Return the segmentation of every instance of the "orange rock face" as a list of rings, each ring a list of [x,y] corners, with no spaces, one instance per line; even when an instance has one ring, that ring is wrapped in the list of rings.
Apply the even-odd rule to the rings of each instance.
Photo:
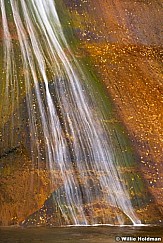
[[[18,224],[41,207],[52,192],[54,191],[62,184],[60,175],[55,171],[53,175],[56,179],[56,184],[51,184],[51,173],[44,168],[37,169],[33,167],[29,158],[22,151],[18,150],[0,159],[1,168],[0,169],[1,180],[0,181],[0,226],[5,226]]]
[[[137,160],[138,166],[147,184],[147,188],[153,196],[153,202],[137,210],[137,214],[145,218],[146,222],[150,222],[151,216],[155,215],[156,221],[162,220],[160,216],[163,212],[163,167],[162,163],[163,133],[163,121],[162,116],[163,112],[161,58],[162,58],[161,11],[161,1],[127,0],[123,1],[119,0],[63,0],[65,3],[72,19],[73,27],[77,37],[80,41],[76,54],[77,58],[82,56],[89,59],[92,66],[92,70],[95,70],[97,76],[104,85],[115,106],[120,119],[128,131],[128,135],[131,141],[138,158]],[[0,192],[0,224],[7,225],[19,223],[40,208],[51,193],[62,184],[61,179],[57,174],[58,184],[51,186],[49,174],[45,169],[32,169],[31,161],[27,156],[17,153],[13,155],[0,158],[1,171]],[[17,41],[17,36],[11,22],[9,25],[12,40]],[[0,39],[2,42],[3,37],[3,33],[0,28]],[[101,214],[97,207],[97,216]],[[134,172],[129,170],[128,174]]]
[[[162,73],[161,68],[163,36],[161,34],[161,1],[125,1],[115,0],[111,1],[89,0],[87,1],[73,1],[68,6],[72,15],[76,17],[75,25],[77,35],[80,39],[82,54],[90,57],[93,66],[99,78],[104,84],[108,92],[115,104],[120,117],[127,129],[134,148],[139,155],[139,166],[148,185],[148,187],[161,211],[163,203],[163,164],[162,166],[163,154],[163,121],[162,117],[163,111],[162,100]]]

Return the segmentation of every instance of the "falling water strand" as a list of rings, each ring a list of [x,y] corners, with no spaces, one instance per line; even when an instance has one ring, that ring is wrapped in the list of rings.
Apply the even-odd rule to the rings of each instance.
[[[11,102],[11,109],[13,113],[14,111],[14,109],[18,106],[19,100],[19,91],[17,83],[17,80],[16,67],[15,63],[13,45],[11,39],[11,35],[10,35],[8,23],[5,9],[5,5],[4,0],[1,0],[0,3],[1,7],[2,23],[4,31],[3,45],[4,47],[4,68],[6,75],[5,81],[4,94],[4,103],[3,101],[4,111],[6,108],[6,111],[8,106]],[[12,147],[12,145],[13,141],[11,139],[10,143]],[[14,119],[12,117],[12,123],[14,123]],[[11,99],[8,98],[11,97]],[[12,135],[11,138],[13,137]]]
[[[126,188],[122,181],[121,175],[116,168],[112,143],[108,132],[101,122],[103,115],[101,111],[96,112],[97,107],[95,103],[92,91],[86,89],[86,78],[80,66],[71,51],[65,38],[59,18],[56,9],[54,0],[32,0],[28,1],[22,0],[17,1],[10,0],[11,9],[19,43],[24,73],[24,77],[30,127],[31,141],[31,149],[33,156],[33,160],[37,159],[39,164],[41,149],[40,145],[37,141],[39,137],[39,130],[37,127],[37,116],[33,104],[33,97],[38,110],[46,157],[45,159],[48,167],[52,173],[52,182],[56,183],[53,171],[59,171],[62,176],[64,196],[58,189],[56,201],[65,221],[74,225],[85,224],[97,224],[95,217],[88,221],[84,207],[84,201],[91,205],[94,199],[100,203],[98,194],[102,194],[101,198],[113,207],[120,209],[134,224],[140,224],[140,220],[136,216],[133,208]],[[12,79],[14,56],[11,37],[7,22],[6,11],[4,0],[1,0],[2,21],[4,32],[4,42],[5,50],[4,59],[7,64],[6,79],[6,88],[10,79]],[[91,177],[96,177],[98,174],[98,183],[96,183],[96,189],[91,190],[92,186]],[[83,182],[83,186],[81,186],[78,178]],[[123,223],[123,219],[119,219],[119,223]],[[9,57],[12,52],[12,59]],[[49,72],[51,79],[49,81]],[[37,152],[37,156],[33,155]]]

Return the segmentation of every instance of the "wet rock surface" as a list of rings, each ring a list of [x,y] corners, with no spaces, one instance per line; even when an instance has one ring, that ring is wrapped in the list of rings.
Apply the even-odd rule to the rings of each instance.
[[[64,0],[72,22],[73,31],[79,42],[75,51],[76,57],[80,59],[84,59],[85,64],[93,69],[89,71],[94,73],[103,84],[116,107],[120,120],[126,128],[133,147],[137,155],[138,172],[132,167],[124,173],[128,174],[135,173],[131,179],[130,185],[135,181],[135,175],[141,174],[145,181],[145,185],[142,190],[134,192],[131,185],[130,192],[131,200],[136,203],[135,207],[138,215],[142,218],[144,223],[161,223],[163,212],[163,177],[162,154],[162,116],[163,112],[162,107],[162,77],[161,68],[162,52],[161,17],[161,1],[121,1],[115,0],[111,1],[90,0],[86,1]],[[20,109],[20,114],[14,112],[14,117],[15,125],[10,123],[10,117],[1,125],[0,150],[0,171],[1,175],[0,186],[0,225],[9,225],[18,224],[24,220],[24,225],[30,226],[33,225],[60,225],[59,219],[61,216],[57,208],[57,204],[52,199],[55,192],[49,197],[52,191],[54,191],[62,184],[61,177],[59,183],[51,187],[49,172],[42,160],[39,170],[37,162],[34,166],[31,161],[30,146],[30,132],[28,126],[27,108],[24,100]],[[104,202],[103,209],[93,201],[91,206],[85,203],[85,209],[88,214],[88,221],[90,214],[92,205],[94,209],[94,217],[98,218],[98,223],[108,223],[107,217],[102,217],[105,213],[116,222],[116,214],[124,214],[113,207],[107,208]],[[17,41],[17,35],[13,32],[12,38]],[[61,218],[62,224],[72,223],[66,222]],[[0,39],[4,35],[1,30]],[[56,171],[56,178],[60,179]],[[141,205],[136,205],[138,200]],[[13,29],[11,23],[9,28]],[[142,194],[148,199],[145,200]]]
[[[161,19],[162,5],[161,1],[121,1],[117,0],[111,1],[71,1],[65,0],[66,5],[74,19],[73,25],[76,36],[80,39],[79,52],[82,58],[87,57],[86,62],[92,65],[99,78],[104,84],[108,93],[114,102],[121,120],[128,130],[128,134],[135,150],[138,155],[137,163],[147,184],[148,189],[151,193],[161,213],[162,211],[162,196],[163,176],[162,153],[162,129],[163,125],[162,120],[162,116],[163,112],[162,107],[162,54],[163,46]]]

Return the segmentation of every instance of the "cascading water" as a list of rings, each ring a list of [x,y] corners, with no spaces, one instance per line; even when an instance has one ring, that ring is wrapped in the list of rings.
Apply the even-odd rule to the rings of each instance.
[[[121,173],[117,170],[115,160],[116,155],[112,141],[109,132],[101,121],[105,118],[103,112],[98,109],[95,100],[94,94],[85,75],[71,51],[65,38],[59,18],[56,10],[55,1],[51,0],[31,0],[27,1],[23,0],[10,0],[6,2],[5,0],[0,0],[1,8],[2,22],[4,34],[4,62],[6,66],[6,86],[4,89],[4,97],[8,97],[11,86],[19,98],[19,85],[15,65],[15,50],[13,46],[6,10],[6,5],[10,5],[12,15],[18,38],[21,60],[23,68],[23,75],[30,128],[31,150],[33,161],[38,163],[45,160],[48,168],[51,172],[51,177],[52,183],[56,183],[53,171],[59,171],[62,179],[63,189],[56,193],[55,199],[62,216],[65,220],[66,224],[81,225],[95,224],[98,222],[95,216],[88,217],[84,205],[85,203],[90,206],[93,215],[94,209],[93,200],[99,204],[103,201],[109,206],[117,208],[135,225],[141,223],[135,214],[126,186],[122,182]],[[117,214],[117,221],[123,225],[124,219]],[[116,223],[108,218],[108,223]],[[13,108],[16,99],[13,96]],[[90,178],[95,178],[95,181]]]

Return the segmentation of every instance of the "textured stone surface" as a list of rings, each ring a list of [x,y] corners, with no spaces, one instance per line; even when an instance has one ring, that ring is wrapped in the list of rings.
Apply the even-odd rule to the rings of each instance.
[[[141,170],[142,174],[146,181],[148,189],[151,193],[160,211],[162,212],[163,203],[163,166],[162,161],[163,149],[163,121],[162,116],[163,112],[162,99],[162,51],[163,41],[161,20],[162,12],[162,1],[122,1],[118,0],[108,1],[93,0],[83,1],[71,1],[65,0],[64,2],[69,10],[76,36],[80,39],[80,48],[79,52],[81,56],[90,58],[88,62],[92,65],[95,72],[104,84],[108,93],[115,104],[121,120],[126,127],[134,149],[138,155],[138,166]]]
[[[51,174],[46,170],[45,165],[40,168],[35,169],[32,164],[27,155],[20,149],[13,151],[9,154],[0,158],[0,177],[1,175],[0,184],[0,225],[6,226],[7,225],[13,225],[18,224],[41,207],[52,191],[56,190],[56,189],[61,183],[61,178],[57,172],[53,172],[53,176],[56,180],[56,184],[51,184]]]
[[[120,120],[126,128],[137,157],[138,173],[132,166],[128,171],[124,169],[124,173],[131,175],[131,180],[134,180],[134,176],[140,173],[145,180],[145,188],[144,195],[148,197],[145,205],[144,202],[137,207],[137,214],[144,219],[144,223],[161,223],[163,211],[163,193],[162,138],[162,116],[163,112],[162,107],[162,77],[161,68],[162,46],[161,23],[161,1],[153,1],[87,0],[64,0],[68,10],[72,26],[73,32],[79,41],[75,50],[76,57],[83,60],[91,68],[90,72],[94,73],[103,84],[116,107]],[[62,184],[60,179],[57,184],[51,187],[49,176],[44,164],[39,169],[32,166],[29,154],[29,134],[26,113],[27,112],[22,104],[20,117],[25,119],[26,121],[21,121],[16,117],[14,126],[10,126],[10,116],[13,111],[11,108],[5,118],[0,119],[0,131],[6,126],[6,134],[0,133],[1,138],[0,145],[0,171],[1,175],[0,184],[0,224],[5,225],[10,225],[19,223],[25,219],[32,219],[31,222],[37,222],[37,224],[59,224],[56,215],[49,219],[49,215],[45,211],[43,215],[40,208],[46,208],[46,200],[52,191],[57,189]],[[130,193],[131,199],[137,201],[137,197],[141,197],[142,192],[135,192],[131,189]],[[94,215],[99,216],[99,224],[104,211],[99,209],[96,204]],[[17,36],[13,29],[12,22],[10,26],[13,41],[17,41]],[[107,210],[107,215],[114,218],[113,209]],[[85,205],[85,209],[88,213],[89,218],[89,205]],[[0,101],[0,110],[6,110]],[[64,27],[65,31],[69,23],[65,23]],[[0,40],[2,40],[2,31],[0,31]],[[22,74],[23,70],[20,70],[20,79]],[[101,223],[108,223],[106,219]],[[59,179],[57,172],[55,177]],[[64,17],[60,15],[61,20]],[[41,214],[42,218],[38,219]],[[10,136],[12,132],[14,136]]]

